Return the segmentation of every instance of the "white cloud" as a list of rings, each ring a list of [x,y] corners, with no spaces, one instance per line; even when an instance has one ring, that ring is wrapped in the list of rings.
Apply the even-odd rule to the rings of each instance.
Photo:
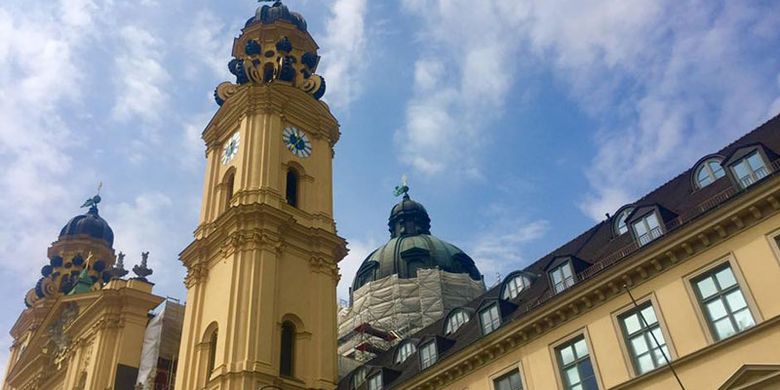
[[[192,61],[186,61],[185,66],[189,67],[187,72],[190,77],[196,76],[199,70],[203,70],[202,65],[217,78],[229,79],[233,78],[229,73],[227,65],[231,56],[232,46],[232,40],[230,34],[226,32],[225,22],[212,12],[206,9],[197,12],[189,30],[185,35],[181,43],[187,50]]]
[[[367,54],[368,32],[365,26],[365,21],[368,9],[366,0],[336,0],[331,3],[330,10],[330,16],[326,25],[326,34],[323,40],[322,65],[320,71],[326,79],[328,90],[325,96],[326,100],[336,108],[345,109],[361,94],[361,82],[368,62],[366,58]]]
[[[0,70],[0,162],[3,168],[0,178],[0,212],[4,217],[4,222],[0,228],[0,263],[8,275],[12,275],[15,282],[2,285],[3,307],[13,311],[21,309],[21,300],[26,290],[34,286],[37,272],[30,272],[31,266],[44,265],[47,245],[57,237],[58,229],[70,216],[71,208],[51,206],[78,203],[70,188],[78,188],[88,181],[90,172],[72,170],[72,153],[77,147],[70,128],[61,113],[80,102],[82,96],[83,64],[75,53],[84,48],[93,29],[92,23],[95,10],[88,1],[63,1],[37,6],[35,12],[19,12],[10,6],[0,5]],[[5,361],[10,340],[4,333],[0,343],[0,361]],[[0,328],[8,330],[15,318],[0,320]]]
[[[506,276],[509,272],[526,267],[536,259],[529,259],[525,253],[525,246],[543,237],[549,230],[550,226],[547,220],[539,220],[528,222],[503,220],[481,232],[470,246],[470,254],[485,277],[486,285],[492,285],[498,275]]]
[[[173,235],[177,228],[171,212],[173,205],[172,199],[165,194],[158,192],[147,192],[136,197],[132,203],[121,203],[110,209],[105,210],[106,219],[110,221],[116,237],[114,246],[117,251],[122,251],[127,254],[126,267],[129,271],[133,265],[140,263],[142,252],[150,252],[148,266],[154,270],[154,274],[149,279],[158,285],[158,291],[181,291],[184,269],[176,259],[166,258],[166,254],[175,253],[181,249],[173,239]]]
[[[115,62],[116,69],[115,78],[117,94],[117,99],[113,111],[113,116],[118,120],[124,122],[139,119],[148,123],[154,123],[159,121],[164,113],[169,99],[167,86],[170,76],[163,64],[162,42],[148,31],[138,26],[128,25],[120,30],[119,35],[124,46],[119,52]],[[146,137],[154,138],[155,134],[147,129]]]
[[[349,253],[339,264],[341,278],[338,285],[337,292],[338,299],[343,300],[349,300],[349,289],[356,273],[363,261],[378,245],[374,240],[370,240],[364,241],[351,238],[348,242]]]
[[[480,177],[479,156],[484,144],[484,133],[490,133],[490,121],[496,118],[503,109],[506,95],[518,70],[514,61],[507,67],[507,60],[517,55],[520,44],[515,32],[517,20],[507,16],[520,18],[526,13],[522,10],[501,2],[487,1],[476,4],[465,0],[449,1],[410,1],[403,1],[403,8],[410,14],[421,15],[423,27],[419,39],[422,54],[415,64],[414,93],[407,105],[405,125],[395,134],[402,161],[429,176],[447,171]],[[468,22],[464,24],[464,10],[468,10]]]

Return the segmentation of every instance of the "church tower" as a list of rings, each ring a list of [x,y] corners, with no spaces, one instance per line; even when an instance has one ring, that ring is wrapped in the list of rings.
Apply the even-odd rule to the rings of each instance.
[[[183,389],[256,389],[264,387],[290,389],[333,389],[338,381],[336,354],[336,287],[339,277],[337,264],[346,254],[346,242],[336,234],[332,205],[332,161],[340,127],[326,104],[320,101],[326,85],[316,71],[319,62],[318,47],[308,32],[304,18],[279,2],[260,7],[235,40],[229,69],[236,77],[236,83],[220,83],[214,95],[220,107],[204,131],[207,163],[201,213],[194,241],[179,255],[187,270],[185,282],[188,291],[176,386]]]

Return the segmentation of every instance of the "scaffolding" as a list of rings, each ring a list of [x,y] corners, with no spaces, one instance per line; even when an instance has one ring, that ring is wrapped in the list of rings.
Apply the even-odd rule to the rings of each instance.
[[[416,278],[402,279],[395,275],[370,282],[353,292],[352,305],[341,307],[338,314],[339,321],[338,342],[342,376],[349,371],[348,367],[366,362],[378,354],[389,349],[396,343],[436,321],[452,309],[466,304],[483,293],[485,289],[483,280],[475,281],[467,274],[450,273],[437,269],[418,269]]]

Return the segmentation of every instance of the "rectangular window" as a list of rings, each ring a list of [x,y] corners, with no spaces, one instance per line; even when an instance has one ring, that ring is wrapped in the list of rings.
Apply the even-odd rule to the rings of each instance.
[[[693,284],[700,304],[716,341],[718,341],[740,332],[755,325],[754,319],[738,283],[731,268],[730,264],[727,263],[694,279]]]
[[[652,304],[648,302],[635,309],[620,316],[619,318],[627,346],[636,372],[640,375],[666,364],[665,357],[671,360],[668,349]]]
[[[498,305],[494,304],[489,307],[485,309],[480,312],[480,317],[483,336],[492,332],[500,326],[501,320]]]
[[[383,388],[382,381],[382,374],[378,373],[368,379],[368,390],[380,390]]]
[[[768,175],[768,171],[763,159],[758,152],[754,152],[754,153],[732,165],[733,172],[739,183],[742,188],[746,188]]]
[[[643,246],[647,244],[661,236],[663,232],[660,226],[658,218],[655,212],[652,212],[641,219],[633,223],[633,228],[640,246]]]
[[[494,386],[494,390],[523,390],[519,369],[516,369],[498,378],[493,381]]]
[[[438,357],[437,352],[435,341],[431,341],[420,348],[421,369],[424,369],[431,366],[436,362]]]
[[[593,367],[590,359],[587,345],[584,336],[580,336],[568,343],[556,348],[557,357],[564,389],[569,390],[598,390],[598,387]]]
[[[552,282],[554,290],[556,294],[561,292],[574,285],[575,281],[571,264],[571,262],[567,262],[557,267],[550,271],[550,275]]]

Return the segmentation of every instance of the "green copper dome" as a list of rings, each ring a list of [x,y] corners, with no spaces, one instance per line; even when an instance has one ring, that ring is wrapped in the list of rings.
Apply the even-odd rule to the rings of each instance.
[[[474,280],[481,280],[482,276],[471,258],[459,248],[435,236],[430,233],[430,218],[423,205],[412,200],[406,193],[402,200],[392,209],[388,224],[391,235],[391,239],[385,244],[374,251],[365,259],[358,270],[352,286],[352,291],[355,291],[367,283],[393,275],[405,279],[416,278],[418,269],[439,269],[447,272],[467,274]]]

